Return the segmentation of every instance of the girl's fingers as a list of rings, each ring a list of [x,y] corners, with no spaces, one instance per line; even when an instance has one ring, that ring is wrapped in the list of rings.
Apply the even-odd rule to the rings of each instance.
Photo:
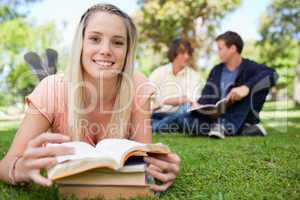
[[[162,170],[158,167],[154,165],[150,164],[148,167],[148,168],[162,173]]]
[[[167,171],[169,170],[170,166],[169,166],[170,164],[162,160],[156,159],[158,158],[150,157],[144,157],[144,159],[148,164],[153,165],[160,168],[162,172]]]
[[[162,173],[158,171],[148,168],[146,170],[147,174],[148,174],[154,177],[154,178],[159,180],[163,182],[164,183],[175,180],[176,176],[176,174],[172,173]]]
[[[36,183],[44,186],[50,186],[52,185],[52,181],[51,180],[44,177],[38,173],[36,173],[38,172],[34,173],[31,175],[31,179]]]
[[[29,148],[24,152],[23,156],[25,159],[32,158],[50,157],[55,156],[65,155],[69,155],[74,153],[74,149],[73,147],[61,146],[50,146],[46,147],[30,148]]]
[[[180,163],[180,159],[178,155],[174,153],[170,153],[166,154],[161,154],[150,156],[153,157],[154,157],[158,159],[163,160],[167,162],[177,164],[179,165]]]
[[[39,147],[46,143],[61,143],[70,141],[70,137],[61,134],[49,133],[43,133],[29,142],[29,146],[32,147]]]
[[[171,186],[172,182],[168,182],[161,185],[159,185],[153,184],[149,185],[151,190],[155,191],[156,192],[163,192],[165,191]]]
[[[173,162],[169,162],[164,160],[152,157],[145,157],[144,160],[148,163],[160,168],[162,172],[173,172],[177,174],[179,171],[179,164],[180,160],[174,159]]]
[[[54,165],[58,163],[57,162],[56,158],[52,157],[47,157],[49,158],[42,158],[38,159],[30,160],[24,163],[25,167],[29,169],[38,169],[38,170],[42,168],[49,168]]]

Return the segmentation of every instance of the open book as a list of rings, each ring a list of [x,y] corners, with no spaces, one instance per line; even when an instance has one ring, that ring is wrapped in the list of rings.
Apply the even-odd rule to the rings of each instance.
[[[205,115],[221,115],[225,113],[228,103],[228,99],[226,98],[224,98],[220,100],[215,104],[210,104],[195,106],[188,109],[188,112],[192,112],[195,111]]]
[[[147,153],[151,153],[166,154],[170,152],[169,148],[167,146],[160,143],[154,144],[146,144],[133,141],[125,139],[103,139],[94,147],[87,143],[83,142],[70,142],[59,144],[46,144],[51,146],[60,145],[74,147],[75,153],[72,155],[56,156],[58,164],[53,167],[48,169],[48,178],[54,180],[80,173],[89,170],[97,168],[109,168],[117,171],[121,169],[124,165],[128,158],[135,156],[147,156]]]

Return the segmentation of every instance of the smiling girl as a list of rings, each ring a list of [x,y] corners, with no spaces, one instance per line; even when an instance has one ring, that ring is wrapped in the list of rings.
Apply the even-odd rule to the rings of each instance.
[[[73,43],[68,69],[64,76],[54,75],[45,78],[26,99],[28,107],[26,114],[8,152],[0,163],[0,179],[14,185],[25,182],[34,182],[41,185],[50,186],[53,182],[40,174],[40,170],[56,164],[55,156],[73,154],[73,149],[66,147],[45,147],[46,143],[61,143],[73,140],[80,140],[94,145],[104,138],[125,138],[146,143],[151,143],[150,107],[149,99],[154,89],[149,85],[147,79],[140,75],[133,75],[133,65],[137,35],[136,27],[129,16],[111,4],[98,4],[88,9],[83,15],[77,28]],[[147,173],[163,183],[159,185],[154,184],[150,187],[155,191],[165,191],[173,182],[179,172],[180,158],[175,154],[171,153],[164,156],[144,158],[149,163]]]

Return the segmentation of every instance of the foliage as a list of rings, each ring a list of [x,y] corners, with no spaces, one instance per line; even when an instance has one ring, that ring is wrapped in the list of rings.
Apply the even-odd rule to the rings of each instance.
[[[40,1],[41,0],[0,0],[0,23],[11,20],[18,17],[25,17],[28,11],[23,9],[24,10],[21,10],[22,6],[27,5]]]
[[[279,83],[279,87],[283,87],[288,86],[288,90],[292,92],[292,88],[295,71],[295,67],[300,63],[300,52],[299,48],[300,44],[300,1],[294,0],[273,0],[271,4],[268,8],[266,13],[262,17],[262,19],[260,28],[261,40],[257,42],[257,46],[261,49],[260,52],[260,61],[268,65],[273,68],[277,69],[280,75]]]
[[[203,56],[211,50],[212,46],[211,44],[215,37],[215,30],[219,27],[221,19],[229,12],[238,6],[241,0],[224,0],[220,1],[212,0],[187,0],[183,1],[171,0],[139,0],[140,9],[135,16],[136,23],[138,24],[140,35],[140,42],[138,59],[143,61],[140,67],[145,68],[144,63],[149,65],[145,67],[150,68],[167,61],[166,52],[171,41],[177,37],[183,37],[189,40],[195,50],[192,65],[196,65],[196,60],[198,60],[199,56]],[[145,59],[149,60],[146,63]]]
[[[295,110],[289,105],[281,109],[289,109],[287,128],[287,132],[279,132],[278,129],[273,129],[268,125],[279,120],[273,116],[275,116],[281,119],[282,115],[274,115],[274,110],[280,109],[273,102],[265,105],[263,114],[269,117],[263,119],[264,125],[268,129],[269,135],[265,137],[228,137],[224,140],[216,140],[205,137],[189,137],[181,135],[154,135],[154,142],[161,142],[169,145],[173,151],[180,155],[181,159],[181,171],[174,184],[167,192],[161,194],[161,198],[152,198],[157,200],[194,199],[196,200],[201,199],[205,200],[212,199],[239,199],[243,200],[272,199],[284,199],[295,200],[300,198],[300,156],[299,154],[300,148],[299,144],[300,138],[299,130],[300,110]],[[0,182],[0,199],[7,200],[13,199],[34,200],[44,199],[45,200],[58,200],[57,186],[49,188],[32,185],[21,187],[12,187]],[[6,121],[5,123],[0,123],[0,159],[2,159],[12,140],[17,126],[8,125]]]
[[[29,69],[22,56],[29,51],[45,52],[44,51],[47,47],[51,47],[55,40],[57,41],[58,36],[55,30],[55,27],[53,23],[46,24],[38,27],[34,26],[25,20],[26,12],[22,8],[29,3],[32,3],[36,1],[28,0],[30,1],[9,1],[2,5],[0,5],[0,36],[1,40],[0,45],[0,52],[1,50],[0,61],[1,82],[2,87],[0,92],[11,96],[9,101],[2,99],[0,101],[0,105],[7,105],[24,99],[27,94],[32,91],[37,82],[36,78]]]

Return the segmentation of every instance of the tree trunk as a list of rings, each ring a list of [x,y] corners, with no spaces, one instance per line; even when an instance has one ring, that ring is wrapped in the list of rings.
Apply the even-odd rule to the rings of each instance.
[[[293,98],[295,102],[295,103],[299,105],[300,103],[300,62],[296,68],[296,71],[294,83],[294,87]]]
[[[277,99],[278,90],[276,86],[274,87],[272,87],[271,90],[271,101],[276,101]]]

